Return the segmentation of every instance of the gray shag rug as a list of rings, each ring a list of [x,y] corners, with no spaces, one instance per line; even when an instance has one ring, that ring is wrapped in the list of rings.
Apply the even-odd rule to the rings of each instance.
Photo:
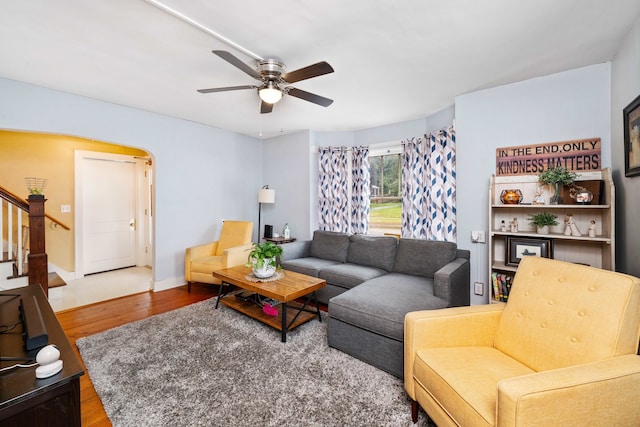
[[[402,381],[389,374],[328,346],[326,339],[326,312],[322,323],[313,320],[291,331],[286,343],[282,343],[278,331],[222,305],[215,310],[215,298],[76,340],[93,384],[114,426],[397,426],[429,426],[422,410],[418,424],[411,423],[410,401],[404,390]]]

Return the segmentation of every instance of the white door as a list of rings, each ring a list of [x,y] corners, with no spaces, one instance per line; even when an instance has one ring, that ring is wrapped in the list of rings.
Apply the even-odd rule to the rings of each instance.
[[[82,173],[82,221],[82,270],[84,274],[96,273],[136,265],[136,161],[129,157],[112,155],[106,156],[98,155],[94,157],[83,156],[81,161]]]

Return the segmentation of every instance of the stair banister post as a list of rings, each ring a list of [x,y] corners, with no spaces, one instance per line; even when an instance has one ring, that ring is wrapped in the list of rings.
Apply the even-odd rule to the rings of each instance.
[[[30,231],[29,236],[30,248],[30,252],[28,256],[28,285],[41,285],[41,287],[48,298],[48,263],[45,245],[45,210],[44,205],[46,201],[43,195],[31,195],[28,197],[29,207],[29,223]]]

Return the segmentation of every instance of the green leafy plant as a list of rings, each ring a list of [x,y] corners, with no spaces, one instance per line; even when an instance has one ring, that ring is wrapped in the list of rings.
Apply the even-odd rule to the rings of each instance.
[[[554,226],[560,224],[555,220],[558,218],[557,215],[545,211],[534,214],[530,215],[528,219],[530,224],[537,227],[550,226]]]
[[[550,184],[554,184],[571,185],[579,176],[576,172],[570,171],[566,168],[562,166],[557,166],[546,170],[539,174],[538,178],[540,183]]]
[[[250,267],[254,265],[253,260],[255,260],[255,265],[258,268],[262,268],[266,263],[273,267],[279,267],[277,264],[279,255],[283,253],[282,247],[270,242],[263,243],[254,243],[248,256],[247,262],[246,266]]]

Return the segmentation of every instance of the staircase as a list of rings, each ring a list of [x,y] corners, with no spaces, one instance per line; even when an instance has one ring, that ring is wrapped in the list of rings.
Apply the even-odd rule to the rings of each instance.
[[[47,255],[45,249],[45,239],[44,226],[47,219],[67,230],[71,229],[44,212],[44,205],[46,200],[43,195],[31,195],[28,202],[0,186],[0,241],[2,252],[2,256],[0,260],[0,289],[11,289],[28,285],[42,285],[46,295],[51,287],[58,287],[67,284],[55,273],[48,273]]]
[[[7,255],[5,252],[0,262],[0,290],[5,290],[28,286],[28,275],[24,274],[17,276],[14,274],[15,266],[14,264],[15,260],[7,259]],[[51,291],[67,285],[64,279],[56,272],[50,272],[48,275],[48,279],[49,299],[53,300],[58,298],[62,295],[52,293]]]
[[[15,264],[16,260],[8,256],[7,252],[4,252],[2,258],[0,262],[0,290],[12,289],[28,285],[28,276],[23,274],[17,276],[14,271],[15,269]]]

